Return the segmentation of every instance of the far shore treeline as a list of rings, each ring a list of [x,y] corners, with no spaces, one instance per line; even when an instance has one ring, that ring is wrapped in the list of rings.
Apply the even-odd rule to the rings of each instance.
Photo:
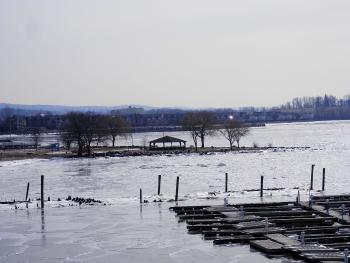
[[[239,148],[240,139],[249,133],[249,127],[267,122],[330,120],[350,120],[350,95],[340,98],[329,95],[319,97],[306,97],[293,99],[292,101],[278,107],[268,108],[245,108],[237,110],[228,109],[195,110],[173,109],[146,109],[138,107],[130,107],[122,109],[116,109],[109,112],[72,112],[64,114],[56,114],[44,111],[33,112],[7,107],[0,109],[0,134],[29,134],[32,139],[33,144],[37,148],[41,141],[42,133],[59,132],[63,146],[69,150],[72,146],[80,157],[84,154],[91,155],[93,147],[108,141],[111,147],[115,146],[116,139],[120,137],[128,137],[131,133],[139,131],[157,131],[184,130],[190,133],[195,149],[199,147],[205,147],[206,136],[219,135],[226,137],[231,151],[235,145]]]
[[[20,134],[29,128],[40,127],[48,131],[58,131],[64,119],[64,115],[70,112],[85,112],[123,117],[130,125],[135,132],[174,130],[179,128],[184,117],[187,112],[197,110],[189,110],[178,108],[152,108],[133,106],[121,108],[105,107],[81,107],[47,106],[9,105],[0,103],[0,134],[16,133]],[[248,107],[236,109],[229,108],[207,109],[214,114],[217,122],[222,124],[230,116],[249,124],[257,124],[269,122],[287,122],[308,121],[331,120],[350,120],[350,95],[340,98],[330,95],[324,95],[324,96],[296,98],[291,101],[277,107],[266,108],[260,107]]]

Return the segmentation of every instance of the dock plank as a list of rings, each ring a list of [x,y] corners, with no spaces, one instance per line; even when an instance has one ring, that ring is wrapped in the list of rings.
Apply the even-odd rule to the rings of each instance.
[[[291,245],[289,246],[296,245],[300,245],[300,243],[299,241],[292,238],[286,236],[282,234],[267,234],[266,237],[269,238],[269,239],[284,245]]]
[[[213,239],[213,243],[217,245],[221,244],[238,243],[248,243],[253,240],[265,239],[267,238],[261,237],[255,237],[248,235],[239,235],[241,236],[227,237],[220,237],[214,240]]]
[[[258,250],[268,254],[281,254],[284,250],[283,245],[279,243],[273,241],[269,239],[265,239],[267,240],[256,240],[250,241],[250,246]]]

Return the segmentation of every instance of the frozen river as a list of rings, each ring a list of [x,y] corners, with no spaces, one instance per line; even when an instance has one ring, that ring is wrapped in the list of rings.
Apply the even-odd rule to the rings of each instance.
[[[30,160],[0,162],[0,200],[24,199],[26,183],[31,182],[30,198],[40,197],[40,175],[45,174],[45,193],[54,199],[70,196],[92,197],[108,202],[108,206],[84,207],[58,207],[53,203],[48,206],[42,215],[41,209],[16,210],[12,207],[0,206],[0,262],[213,262],[215,257],[219,258],[218,262],[281,262],[281,259],[268,259],[257,253],[250,252],[248,246],[218,247],[202,240],[200,236],[191,236],[186,233],[185,225],[177,223],[174,215],[168,211],[168,207],[174,203],[151,203],[144,205],[141,213],[138,201],[139,188],[143,189],[144,197],[150,201],[156,197],[158,173],[162,175],[162,200],[167,201],[174,197],[176,176],[180,176],[180,198],[184,200],[179,205],[194,204],[223,203],[223,197],[227,196],[230,202],[259,201],[258,192],[243,192],[244,189],[259,188],[260,176],[264,175],[266,187],[284,187],[283,191],[265,192],[264,200],[294,200],[299,186],[303,200],[307,199],[310,180],[310,165],[316,164],[315,170],[314,193],[321,188],[322,168],[326,168],[326,193],[348,193],[350,188],[349,172],[350,168],[350,121],[341,121],[337,122],[320,122],[266,125],[266,127],[253,128],[250,136],[243,139],[242,145],[251,146],[254,142],[261,146],[309,146],[311,149],[278,151],[269,150],[250,153],[220,153],[212,155],[200,155],[196,154],[173,156],[133,157],[114,158]],[[133,142],[139,144],[162,135],[146,133],[134,135]],[[225,140],[219,136],[207,139],[207,146],[227,146]],[[228,195],[224,193],[224,172],[229,173],[229,190],[236,191]],[[166,133],[170,135],[190,140],[186,133]],[[120,141],[120,144],[129,144],[131,141]]]

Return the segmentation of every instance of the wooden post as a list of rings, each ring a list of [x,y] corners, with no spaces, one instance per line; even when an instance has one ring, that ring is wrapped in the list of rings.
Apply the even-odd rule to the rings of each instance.
[[[225,173],[225,192],[228,192],[228,173]]]
[[[30,184],[28,181],[27,186],[26,194],[25,201],[29,200],[28,199],[28,197]]]
[[[313,180],[314,170],[315,164],[312,164],[311,169],[311,179],[310,186],[310,190],[313,190]]]
[[[301,246],[305,246],[305,232],[303,232],[305,231],[301,232],[300,236]]]
[[[349,255],[349,251],[350,250],[346,249],[344,251],[344,261],[342,262],[347,263],[349,263],[348,257]]]
[[[143,203],[142,190],[140,187],[140,204],[142,204]]]
[[[41,175],[41,208],[44,208],[44,175]]]
[[[263,197],[263,186],[264,176],[261,176],[261,180],[260,191],[260,197]]]
[[[325,168],[323,168],[322,184],[322,191],[326,190],[325,189]]]
[[[178,197],[179,183],[179,176],[177,176],[176,182],[176,186],[175,201],[177,202],[178,201]]]
[[[158,195],[160,195],[161,189],[161,175],[158,175]]]
[[[296,203],[299,204],[300,202],[300,192],[299,189],[297,195],[296,199]]]

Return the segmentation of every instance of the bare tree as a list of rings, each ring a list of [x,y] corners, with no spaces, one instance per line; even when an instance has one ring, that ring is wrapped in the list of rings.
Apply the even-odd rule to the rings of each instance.
[[[68,152],[71,148],[72,143],[73,145],[74,140],[73,135],[71,133],[67,132],[62,132],[60,133],[61,141],[65,147]]]
[[[79,157],[83,155],[84,146],[83,133],[83,128],[80,121],[83,118],[84,114],[80,113],[76,113],[72,112],[65,115],[63,124],[61,128],[61,138],[64,142],[64,136],[68,133],[75,144],[76,144],[77,148],[77,154]]]
[[[105,128],[103,120],[101,119],[104,117],[100,115],[96,115],[89,113],[81,115],[80,124],[81,124],[83,133],[82,132],[82,137],[87,155],[91,157],[92,151],[92,146],[94,143],[98,143],[105,135]]]
[[[70,143],[74,142],[77,146],[78,149],[77,154],[78,156],[82,156],[85,151],[88,156],[91,156],[92,152],[92,147],[98,145],[98,143],[103,142],[107,139],[105,138],[112,136],[113,147],[114,145],[116,136],[118,136],[127,131],[126,126],[126,122],[124,122],[119,118],[115,118],[110,116],[98,115],[91,113],[68,113],[64,118],[64,122],[62,126],[61,139],[63,142]],[[123,129],[119,128],[123,126]]]
[[[72,112],[65,115],[61,133],[61,139],[64,140],[66,135],[69,135],[72,140],[77,146],[78,150],[77,151],[77,156],[82,156],[85,149],[88,155],[91,155],[91,145],[95,137],[95,131],[94,133],[95,125],[94,118],[91,114],[77,113]]]
[[[186,113],[183,120],[182,125],[185,130],[189,131],[194,142],[196,150],[197,152],[198,141],[198,137],[201,141],[201,147],[204,148],[205,144],[205,137],[214,135],[216,132],[216,130],[214,126],[215,118],[214,114],[212,112],[204,111],[199,111],[197,112],[190,112]]]
[[[217,130],[214,128],[215,117],[214,113],[207,111],[201,111],[196,113],[198,120],[199,136],[201,140],[201,147],[204,148],[205,144],[205,137],[207,136],[211,136],[215,135]]]
[[[104,119],[104,124],[103,124],[106,131],[106,135],[110,137],[111,137],[112,142],[112,146],[114,149],[115,145],[115,142],[117,137],[127,137],[130,132],[130,127],[127,121],[121,117],[117,116],[105,116]]]
[[[198,149],[198,141],[199,133],[197,125],[197,121],[196,116],[194,112],[189,112],[187,113],[186,113],[182,122],[182,125],[185,130],[189,131],[194,143],[196,152]]]
[[[240,142],[241,138],[245,136],[249,133],[249,129],[246,125],[239,121],[238,120],[230,119],[224,125],[223,129],[220,131],[227,140],[228,140],[230,144],[230,148],[232,151],[234,142],[237,142],[237,146],[239,149],[240,145]]]
[[[240,145],[240,141],[242,137],[246,136],[249,132],[250,130],[248,126],[247,126],[243,123],[237,120],[233,119],[228,119],[230,120],[226,121],[224,125],[222,130],[220,130],[221,134],[229,141],[230,145],[230,148],[232,151],[234,142],[236,142],[239,149]]]
[[[235,137],[234,135],[235,131],[234,131],[236,127],[236,122],[231,120],[225,123],[222,130],[220,130],[220,132],[229,142],[230,146],[230,150],[233,150],[233,145],[235,141]]]
[[[37,151],[41,141],[42,141],[42,129],[40,128],[38,128],[34,127],[36,128],[31,128],[29,131],[30,135],[35,147],[36,152]]]

